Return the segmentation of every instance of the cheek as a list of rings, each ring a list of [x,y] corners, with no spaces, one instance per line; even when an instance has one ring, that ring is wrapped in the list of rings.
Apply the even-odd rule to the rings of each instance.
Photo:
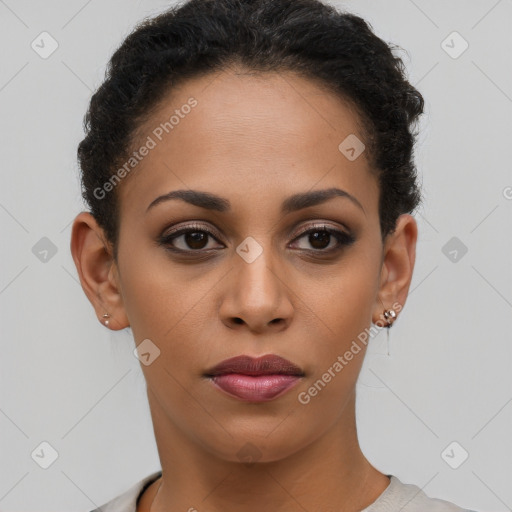
[[[171,271],[171,265],[161,266],[145,258],[143,266],[133,252],[131,262],[125,261],[123,286],[124,304],[133,334],[135,345],[139,345],[143,340],[149,339],[159,349],[159,355],[150,365],[140,364],[148,387],[157,396],[167,404],[166,409],[180,411],[190,408],[190,395],[186,392],[192,382],[197,383],[196,377],[205,370],[204,362],[215,358],[208,353],[212,350],[208,336],[208,325],[213,322],[208,312],[208,289],[212,287],[199,278],[193,284],[188,277],[178,270]],[[176,418],[176,422],[185,420]]]
[[[332,272],[320,281],[313,277],[301,287],[304,306],[303,317],[306,319],[299,330],[304,333],[304,342],[310,347],[312,360],[317,362],[315,373],[321,374],[334,364],[338,357],[352,350],[355,354],[348,354],[351,363],[343,371],[346,377],[359,369],[362,364],[366,346],[365,337],[371,322],[375,299],[378,290],[379,262],[374,253],[363,249],[354,252],[334,268]]]
[[[192,265],[188,266],[175,264],[168,258],[164,251],[125,246],[123,255],[120,246],[120,270],[122,285],[123,304],[137,345],[144,339],[150,339],[161,351],[161,362],[179,370],[188,364],[189,370],[195,360],[197,366],[198,354],[205,355],[208,327],[212,322],[212,307],[211,302],[216,280],[214,276],[199,270]]]
[[[187,283],[179,272],[165,272],[155,269],[149,272],[144,272],[140,267],[133,270],[123,288],[125,307],[135,339],[152,337],[158,343],[164,345],[175,344],[187,329],[192,339],[197,339],[193,333],[201,331],[201,325],[208,320],[206,303],[208,299],[206,283]]]
[[[351,253],[349,257],[341,260],[340,264],[333,267],[333,271],[322,278],[321,282],[317,281],[313,288],[313,279],[309,284],[316,292],[310,301],[312,306],[317,304],[319,315],[329,326],[334,333],[342,334],[343,338],[356,334],[358,329],[366,327],[371,321],[371,317],[378,286],[379,268],[377,258],[362,248]]]

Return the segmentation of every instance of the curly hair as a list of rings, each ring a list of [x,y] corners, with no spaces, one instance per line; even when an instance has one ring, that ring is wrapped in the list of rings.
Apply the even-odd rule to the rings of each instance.
[[[379,215],[382,240],[394,231],[398,215],[413,212],[422,200],[412,153],[416,135],[413,128],[424,107],[424,97],[406,80],[403,61],[391,52],[396,46],[389,45],[373,33],[370,25],[358,16],[340,11],[317,0],[188,0],[138,24],[117,49],[108,63],[104,81],[92,97],[84,121],[85,137],[79,144],[77,153],[81,171],[82,195],[96,220],[113,246],[115,258],[119,231],[118,190],[114,189],[106,201],[95,192],[111,178],[117,167],[129,153],[140,126],[163,97],[172,87],[189,79],[225,69],[234,63],[258,72],[292,71],[323,85],[356,108],[363,127],[367,156],[379,183]]]

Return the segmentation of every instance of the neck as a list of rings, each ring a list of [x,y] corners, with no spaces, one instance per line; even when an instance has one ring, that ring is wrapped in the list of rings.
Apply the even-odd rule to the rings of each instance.
[[[351,512],[360,511],[375,501],[389,484],[389,478],[374,468],[363,455],[358,443],[355,419],[355,391],[347,402],[337,421],[327,429],[319,438],[288,456],[274,461],[248,463],[226,460],[205,449],[188,437],[166,416],[156,400],[148,390],[149,399],[163,476],[147,489],[137,506],[137,512],[167,512],[176,510],[221,512],[232,508],[235,503],[238,512],[254,512],[264,510],[272,510],[276,512],[288,512],[300,510],[335,510],[339,512]]]

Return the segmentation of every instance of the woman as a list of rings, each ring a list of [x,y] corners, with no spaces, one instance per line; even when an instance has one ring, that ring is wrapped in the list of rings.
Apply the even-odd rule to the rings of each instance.
[[[463,511],[455,505],[428,496],[419,489],[373,467],[359,448],[355,418],[355,386],[367,346],[369,325],[390,328],[405,304],[414,268],[417,226],[411,214],[421,201],[413,158],[414,133],[410,130],[423,110],[423,97],[405,80],[402,63],[360,17],[342,13],[315,0],[191,0],[139,25],[112,57],[105,82],[93,96],[86,118],[86,136],[78,148],[84,194],[91,211],[80,213],[73,223],[71,249],[82,285],[101,322],[111,330],[131,328],[144,375],[162,471],[154,473],[100,508],[104,512],[239,511]]]

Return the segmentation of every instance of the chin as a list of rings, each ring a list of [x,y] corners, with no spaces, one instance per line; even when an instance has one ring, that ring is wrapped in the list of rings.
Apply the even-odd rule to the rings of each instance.
[[[251,425],[251,432],[230,435],[223,431],[225,435],[221,435],[222,439],[203,439],[203,447],[209,451],[218,458],[227,462],[235,462],[249,465],[274,462],[285,459],[296,453],[309,444],[306,439],[302,439],[297,436],[297,426],[289,424],[289,429],[278,427],[279,423],[275,418],[271,426],[266,422],[265,428],[262,427],[260,432]],[[227,428],[228,432],[233,433],[233,429]]]

